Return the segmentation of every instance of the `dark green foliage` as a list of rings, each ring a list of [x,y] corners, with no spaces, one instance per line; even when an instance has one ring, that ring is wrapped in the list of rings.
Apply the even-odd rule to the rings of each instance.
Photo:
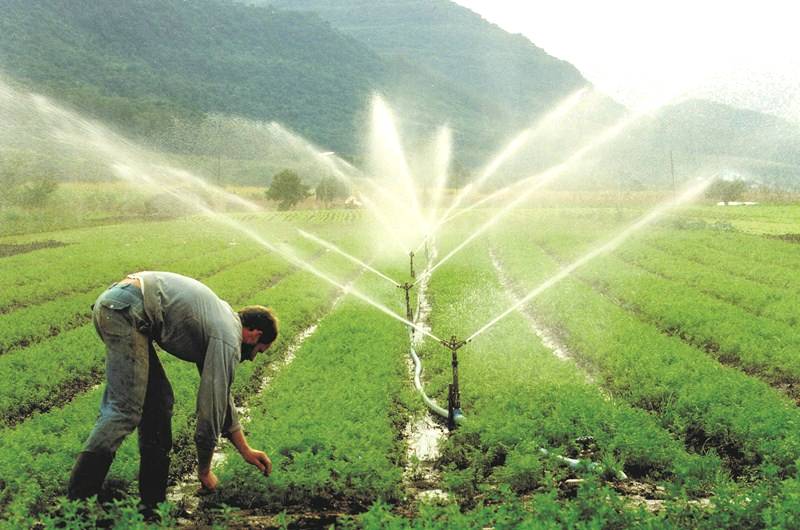
[[[315,188],[315,195],[318,200],[329,204],[339,199],[346,198],[350,192],[346,184],[339,179],[329,176],[327,176],[322,178]]]
[[[155,511],[154,518],[146,520],[140,511],[135,498],[122,499],[100,504],[96,502],[93,498],[86,501],[72,501],[61,497],[48,513],[39,520],[31,519],[20,519],[13,523],[23,525],[27,523],[34,527],[44,530],[67,528],[73,530],[92,530],[99,527],[110,527],[113,522],[113,527],[119,529],[143,529],[172,528],[178,524],[172,514],[173,506],[168,503],[161,503]]]
[[[705,191],[705,197],[721,201],[727,203],[740,200],[747,189],[748,186],[746,181],[739,179],[728,180],[722,179],[715,179]]]
[[[451,85],[466,93],[483,112],[502,122],[505,129],[523,127],[564,95],[587,83],[572,65],[551,56],[520,35],[511,35],[472,12],[452,2],[441,0],[342,0],[335,2],[324,0],[258,0],[284,9],[313,11],[336,28],[354,37],[385,57],[399,57],[413,64],[417,64],[449,81]]]
[[[713,448],[736,476],[759,476],[776,465],[781,477],[793,476],[800,449],[800,440],[793,426],[799,422],[795,405],[757,379],[741,373],[739,368],[753,374],[767,371],[773,351],[760,353],[744,343],[731,312],[716,300],[703,301],[701,297],[674,284],[670,289],[664,286],[668,281],[644,272],[629,274],[630,268],[606,256],[579,269],[575,275],[582,280],[566,279],[534,301],[536,309],[564,338],[584,362],[590,363],[602,376],[604,383],[614,395],[650,412],[693,451],[706,452]],[[535,234],[520,226],[521,233],[529,234],[532,243],[524,247],[504,243],[500,254],[514,275],[527,286],[533,287],[557,270],[559,263],[552,260],[555,255],[566,261],[582,255],[582,249],[596,245],[602,230],[582,220],[573,224],[574,235],[567,238],[553,222],[544,230],[539,226]],[[722,360],[733,367],[723,367],[711,356],[717,354],[711,347],[707,353],[691,345],[697,338],[728,346],[720,351],[729,353]],[[762,251],[769,245],[776,251],[782,248],[793,254],[795,249],[783,243],[761,240]],[[703,235],[708,245],[715,246],[716,233]],[[660,321],[651,321],[648,314],[659,313]],[[779,332],[782,339],[789,340],[792,336]],[[764,321],[769,330],[776,325]],[[741,239],[723,234],[724,239]]]
[[[308,186],[304,184],[298,174],[290,170],[283,170],[274,176],[269,188],[265,194],[268,199],[278,201],[280,209],[284,210],[289,209],[310,195]]]
[[[45,206],[58,187],[57,171],[44,155],[23,150],[4,149],[0,156],[0,187],[3,191],[0,201],[0,207],[7,205],[15,205],[27,208],[35,208]]]
[[[128,271],[150,268],[173,270],[199,278],[235,307],[266,302],[277,310],[284,324],[283,345],[276,344],[275,349],[284,348],[301,328],[324,312],[335,289],[307,273],[297,273],[287,262],[269,253],[257,253],[247,237],[245,246],[235,234],[193,221],[163,224],[143,242],[139,235],[150,230],[147,225],[118,226],[106,234],[108,241],[97,230],[71,232],[75,246],[39,250],[56,254],[44,260],[32,253],[2,258],[3,278],[25,287],[41,287],[16,293],[49,293],[45,300],[63,298],[61,289],[89,290],[87,297]],[[0,458],[0,528],[31,527],[26,522],[31,514],[40,515],[66,487],[69,470],[96,417],[101,388],[90,389],[44,413],[18,418],[19,406],[33,405],[32,409],[50,408],[47,401],[55,387],[86,375],[102,364],[102,344],[90,326],[74,333],[49,337],[47,327],[42,332],[43,355],[34,351],[36,347],[1,355],[0,373],[11,369],[17,376],[3,378],[9,385],[0,390],[0,411],[5,422],[9,405],[18,411],[12,414],[21,421],[16,427],[0,426],[3,450],[15,454],[18,458]],[[191,470],[195,459],[191,438],[192,420],[198,377],[195,367],[164,353],[161,357],[176,395],[176,411],[173,422],[176,444],[173,471],[180,475]],[[138,464],[135,435],[128,438],[118,452],[107,483],[119,493],[133,495],[130,486]],[[233,392],[238,403],[260,385],[260,371],[273,357],[265,355],[238,367]],[[350,272],[354,266],[337,255],[327,255],[319,265],[330,273]],[[304,238],[292,242],[300,256],[312,260]],[[269,234],[279,238],[281,224],[269,215]],[[333,236],[321,230],[320,235],[333,240],[348,232],[335,229]],[[92,248],[116,248],[116,252],[94,252]],[[12,288],[2,290],[2,295],[13,298]],[[88,301],[79,301],[80,309],[88,308]],[[46,267],[47,275],[30,264]],[[72,282],[60,282],[64,276],[71,276]],[[13,306],[3,317],[15,314]],[[29,301],[36,304],[35,294]],[[124,245],[113,247],[120,240]]]
[[[141,134],[165,128],[173,115],[189,116],[214,111],[286,122],[304,134],[340,149],[347,147],[352,117],[384,67],[379,59],[360,44],[334,33],[316,17],[202,0],[194,2],[139,0],[130,2],[86,1],[64,3],[52,0],[6,1],[0,27],[0,59],[6,72],[41,85],[95,115]]]
[[[484,111],[454,85],[405,61],[383,59],[361,43],[337,32],[315,15],[209,0],[136,0],[124,3],[109,1],[10,0],[4,3],[0,24],[0,65],[4,72],[78,107],[81,111],[110,122],[130,133],[151,137],[169,129],[174,117],[197,122],[207,113],[245,116],[252,119],[280,122],[319,144],[346,154],[356,154],[361,136],[356,127],[367,107],[369,96],[376,91],[409,104],[408,112],[431,127],[447,121],[457,124],[467,145],[491,147],[499,129],[486,121]]]

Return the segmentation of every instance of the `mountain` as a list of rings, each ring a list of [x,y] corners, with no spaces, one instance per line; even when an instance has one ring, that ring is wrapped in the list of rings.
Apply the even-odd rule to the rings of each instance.
[[[559,125],[536,135],[534,141],[503,168],[503,173],[497,180],[504,182],[538,173],[567,159],[575,153],[582,152],[581,156],[569,163],[564,173],[552,186],[570,188],[668,189],[677,185],[699,176],[714,176],[740,178],[784,189],[800,189],[800,127],[774,116],[700,99],[690,99],[667,105],[650,113],[637,116],[616,134],[606,135],[613,125],[627,119],[622,115],[607,115],[600,119],[590,99],[560,121]],[[580,150],[593,142],[594,147],[585,151]]]
[[[128,131],[147,136],[167,129],[174,117],[201,119],[207,113],[219,113],[282,123],[324,147],[352,156],[358,153],[362,125],[372,92],[378,92],[409,107],[409,114],[429,127],[450,121],[465,145],[482,149],[495,145],[502,133],[474,100],[441,77],[418,69],[410,61],[384,59],[357,40],[334,30],[316,15],[209,0],[70,0],[2,0],[3,13],[0,17],[0,71],[70,103],[93,116],[104,119]]]
[[[278,8],[314,12],[338,29],[364,43],[383,57],[404,59],[431,72],[435,72],[478,101],[509,129],[524,127],[566,95],[588,84],[575,67],[549,55],[522,36],[510,34],[471,11],[447,0],[280,0],[257,0]]]
[[[253,5],[227,0],[0,0],[0,73],[68,104],[133,136],[197,161],[205,173],[242,182],[261,182],[276,160],[264,122],[276,121],[316,143],[358,163],[364,147],[370,98],[378,91],[398,113],[402,138],[411,152],[427,150],[436,127],[446,122],[454,130],[455,164],[461,176],[477,171],[522,128],[527,127],[587,81],[570,64],[551,57],[523,37],[506,33],[470,11],[447,0],[249,0]],[[763,114],[698,100],[672,105],[639,120],[616,139],[589,154],[564,183],[573,186],[617,186],[624,181],[649,188],[671,185],[670,151],[678,174],[684,178],[701,169],[711,167],[797,188],[800,145],[798,127]],[[625,113],[625,108],[596,92],[575,111],[536,135],[529,148],[503,167],[498,181],[513,179],[564,160]],[[220,171],[221,158],[231,158],[230,170]],[[241,149],[231,144],[250,141],[253,145]],[[247,161],[233,168],[237,156]]]
[[[400,57],[437,73],[496,111],[495,117],[509,130],[525,127],[573,90],[589,84],[572,65],[550,56],[521,35],[511,35],[467,9],[445,0],[256,0],[279,8],[314,12],[345,33],[368,45],[383,57]],[[634,186],[663,187],[672,185],[671,152],[677,180],[685,179],[701,170],[740,175],[775,185],[800,187],[800,128],[773,116],[699,99],[669,105],[629,126],[619,137],[591,153],[563,181],[566,186],[618,186],[623,180]],[[605,96],[593,94],[591,101],[561,123],[559,131],[546,131],[537,137],[532,147],[520,153],[505,169],[506,179],[527,175],[564,160],[623,115],[626,109]]]
[[[610,148],[601,163],[611,171],[616,167],[618,175],[627,170],[628,175],[652,186],[668,187],[672,180],[669,156],[671,151],[677,182],[708,172],[721,176],[732,176],[783,188],[800,189],[800,127],[775,116],[706,100],[688,99],[665,107],[638,122]]]

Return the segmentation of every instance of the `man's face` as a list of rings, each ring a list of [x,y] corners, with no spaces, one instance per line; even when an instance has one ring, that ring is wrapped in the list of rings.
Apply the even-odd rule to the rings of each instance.
[[[253,360],[257,354],[267,350],[271,346],[271,342],[267,344],[259,342],[262,332],[261,330],[253,329],[245,327],[242,331],[241,360],[242,362],[246,360]]]
[[[248,360],[252,361],[257,354],[267,350],[271,345],[271,344],[258,343],[254,345],[242,343],[241,350],[241,362]]]

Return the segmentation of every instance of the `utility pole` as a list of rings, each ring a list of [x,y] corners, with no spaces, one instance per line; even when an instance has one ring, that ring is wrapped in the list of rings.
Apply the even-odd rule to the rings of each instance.
[[[672,189],[673,199],[677,198],[676,197],[676,181],[674,167],[673,152],[674,151],[670,150],[670,167],[672,182]]]
[[[217,176],[217,184],[221,186],[221,151],[222,147],[221,126],[221,116],[217,116],[216,124],[217,126]]]

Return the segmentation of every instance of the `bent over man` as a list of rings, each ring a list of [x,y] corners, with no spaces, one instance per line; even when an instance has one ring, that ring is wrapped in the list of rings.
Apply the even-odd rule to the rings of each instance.
[[[93,321],[99,335],[106,346],[106,387],[102,399],[99,417],[73,468],[68,488],[69,499],[83,499],[98,494],[116,452],[125,437],[137,428],[140,454],[139,489],[144,510],[153,510],[165,497],[172,444],[171,421],[174,398],[171,387],[154,349],[153,342],[180,359],[196,364],[201,374],[197,396],[197,424],[195,436],[197,451],[199,480],[206,489],[215,490],[218,480],[211,470],[212,453],[220,435],[228,437],[245,460],[267,475],[271,472],[271,462],[266,453],[250,448],[242,431],[231,396],[231,387],[237,365],[270,347],[278,334],[278,322],[271,310],[261,306],[248,306],[237,313],[206,286],[195,280],[175,273],[147,271],[134,274],[113,285],[100,295],[93,307]]]

